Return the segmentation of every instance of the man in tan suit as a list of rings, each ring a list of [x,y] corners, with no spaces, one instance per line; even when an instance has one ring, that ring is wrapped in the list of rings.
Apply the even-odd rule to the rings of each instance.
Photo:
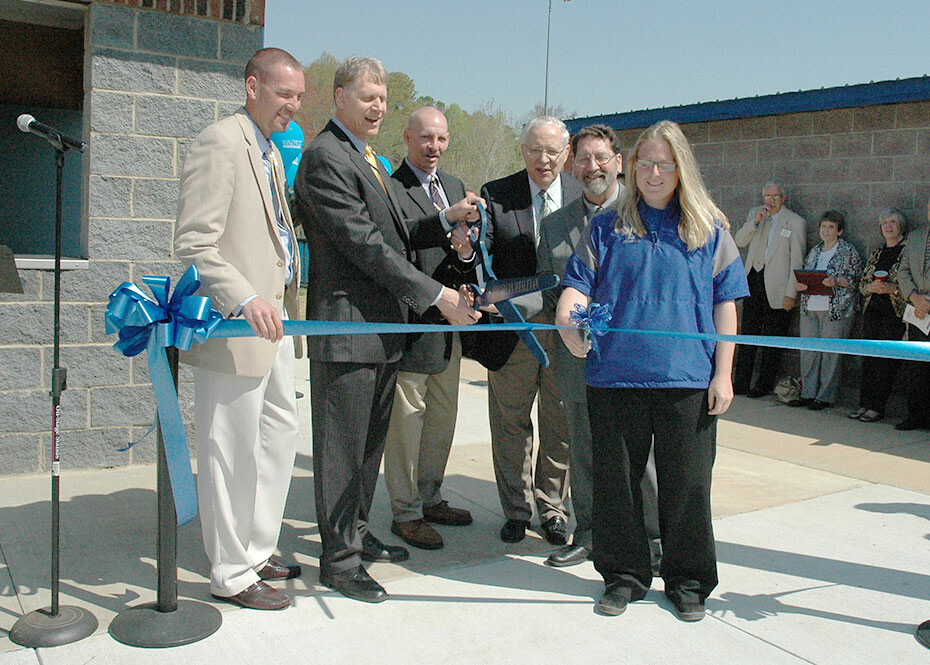
[[[249,608],[270,610],[287,608],[290,599],[264,582],[299,576],[299,566],[288,566],[272,556],[277,543],[295,455],[298,427],[293,368],[294,338],[283,336],[282,319],[298,316],[297,293],[299,270],[296,240],[283,186],[285,180],[279,151],[268,141],[272,133],[286,129],[306,89],[301,63],[280,49],[261,49],[251,58],[245,69],[246,105],[231,116],[210,125],[192,143],[182,172],[175,242],[175,255],[184,263],[199,268],[205,293],[225,317],[245,317],[258,337],[211,340],[182,355],[181,361],[193,366],[199,502],[204,545],[211,564],[210,583],[213,596]]]
[[[743,301],[742,320],[740,333],[748,335],[786,336],[790,319],[790,312],[795,305],[797,293],[793,271],[802,268],[806,252],[806,225],[804,219],[784,206],[785,192],[781,186],[770,181],[764,187],[762,193],[763,205],[750,210],[746,223],[734,234],[738,247],[750,246],[744,263],[751,295]],[[780,356],[780,349],[739,345],[735,363],[734,393],[756,398],[766,395],[774,389]],[[759,363],[758,377],[752,385],[754,362],[758,357]]]

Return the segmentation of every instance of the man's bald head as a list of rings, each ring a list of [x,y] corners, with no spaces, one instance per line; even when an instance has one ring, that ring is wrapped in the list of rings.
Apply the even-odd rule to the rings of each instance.
[[[410,115],[403,137],[408,149],[407,159],[412,164],[426,173],[432,173],[436,170],[439,161],[449,144],[449,135],[447,122],[443,113],[434,107],[421,107]]]

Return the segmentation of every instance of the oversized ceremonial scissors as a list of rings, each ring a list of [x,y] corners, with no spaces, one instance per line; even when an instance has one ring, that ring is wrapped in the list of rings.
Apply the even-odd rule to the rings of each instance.
[[[525,323],[525,319],[510,301],[513,297],[557,287],[560,278],[552,272],[534,276],[508,279],[497,279],[492,269],[492,258],[487,251],[486,240],[488,221],[485,207],[478,202],[479,221],[475,223],[480,228],[476,237],[471,237],[471,244],[477,255],[476,259],[483,270],[484,278],[483,287],[476,284],[469,285],[474,295],[474,304],[476,309],[488,305],[494,305],[506,323]],[[542,367],[549,367],[548,357],[535,335],[530,330],[521,330],[516,333]]]

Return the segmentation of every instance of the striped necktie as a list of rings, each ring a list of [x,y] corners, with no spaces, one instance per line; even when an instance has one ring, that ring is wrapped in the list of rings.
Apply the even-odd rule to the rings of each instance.
[[[428,176],[429,180],[429,187],[430,197],[433,204],[437,211],[441,211],[446,207],[441,195],[438,176],[433,174]]]
[[[282,206],[286,204],[282,199],[283,190],[277,173],[275,153],[270,147],[264,154],[263,164],[269,179],[269,184],[272,191],[273,206],[278,234],[281,240],[287,262],[285,283],[289,284],[293,278],[295,251],[296,243],[291,231],[284,220]]]

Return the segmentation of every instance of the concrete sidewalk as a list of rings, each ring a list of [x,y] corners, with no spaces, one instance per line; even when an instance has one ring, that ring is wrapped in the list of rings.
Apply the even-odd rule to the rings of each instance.
[[[52,649],[21,649],[5,636],[22,613],[48,606],[49,476],[0,477],[0,665],[98,663],[406,663],[837,663],[926,663],[930,655],[912,636],[917,624],[930,617],[930,432],[896,432],[889,422],[866,424],[847,419],[842,409],[818,413],[787,408],[771,399],[738,399],[720,425],[714,489],[715,522],[721,583],[707,603],[709,617],[695,625],[677,621],[658,581],[645,600],[632,605],[621,618],[600,617],[591,611],[604,586],[591,563],[560,570],[542,564],[551,547],[535,533],[518,545],[505,545],[496,536],[503,521],[491,467],[484,372],[468,362],[463,371],[459,422],[444,491],[454,505],[470,508],[476,521],[470,527],[439,527],[447,546],[435,553],[414,549],[404,564],[374,564],[369,569],[391,594],[389,602],[374,606],[348,600],[318,585],[319,540],[314,520],[309,424],[306,418],[279,549],[305,566],[302,578],[281,584],[293,601],[291,609],[274,613],[248,611],[220,603],[224,624],[216,635],[193,645],[156,651],[127,647],[110,638],[105,629],[116,614],[128,607],[156,600],[154,467],[144,466],[95,471],[66,471],[62,477],[62,603],[89,607],[101,623],[98,633],[80,642]],[[189,524],[179,532],[179,590],[181,597],[211,602],[198,524]],[[399,543],[389,532],[390,516],[384,485],[379,485],[372,518],[373,531],[386,542]],[[309,394],[304,375],[297,388]],[[309,408],[306,397],[301,404],[304,419]]]

